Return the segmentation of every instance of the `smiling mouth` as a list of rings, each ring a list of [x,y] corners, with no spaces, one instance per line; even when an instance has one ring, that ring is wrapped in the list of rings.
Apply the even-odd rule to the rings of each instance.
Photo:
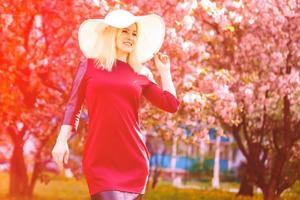
[[[128,46],[132,46],[134,45],[130,42],[122,42],[126,45]]]

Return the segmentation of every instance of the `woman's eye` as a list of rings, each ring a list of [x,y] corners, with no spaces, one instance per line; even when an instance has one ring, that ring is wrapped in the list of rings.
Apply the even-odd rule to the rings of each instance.
[[[127,33],[128,31],[127,30],[123,30],[122,33]]]
[[[133,36],[137,36],[137,34],[135,33],[133,33]]]

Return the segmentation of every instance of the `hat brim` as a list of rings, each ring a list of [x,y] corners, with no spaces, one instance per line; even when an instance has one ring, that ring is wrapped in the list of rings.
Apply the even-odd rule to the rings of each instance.
[[[101,34],[105,27],[110,26],[117,28],[124,28],[129,26],[134,23],[138,23],[139,35],[138,40],[136,44],[137,52],[137,58],[140,63],[146,62],[152,58],[154,53],[158,52],[162,46],[165,35],[165,25],[163,19],[159,16],[155,14],[148,14],[150,15],[135,16],[127,20],[123,20],[111,22],[111,21],[103,19],[88,19],[81,23],[79,28],[78,35],[79,46],[85,57],[90,58],[96,58],[99,54],[97,46],[103,43],[102,39]]]

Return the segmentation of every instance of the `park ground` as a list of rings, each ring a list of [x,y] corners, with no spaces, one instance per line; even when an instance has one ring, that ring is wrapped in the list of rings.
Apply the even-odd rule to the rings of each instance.
[[[211,189],[208,183],[196,183],[191,182],[186,184],[184,189],[180,189],[173,187],[169,182],[161,181],[154,190],[150,188],[145,195],[144,200],[261,200],[263,199],[261,195],[257,194],[252,198],[240,197],[236,197],[235,193],[227,191],[230,189],[238,189],[238,183],[222,183],[221,187],[223,190],[217,190]],[[61,176],[57,176],[51,175],[51,181],[46,185],[38,182],[35,188],[33,200],[89,200],[88,189],[84,178],[77,180],[73,178],[68,178]],[[23,198],[18,199],[16,198],[10,198],[5,195],[8,193],[8,185],[9,177],[7,173],[0,172],[0,200],[27,200]],[[300,195],[300,185],[298,182],[292,189],[284,194],[282,200],[295,200],[299,199]],[[197,188],[203,188],[201,189],[191,189],[192,187]]]

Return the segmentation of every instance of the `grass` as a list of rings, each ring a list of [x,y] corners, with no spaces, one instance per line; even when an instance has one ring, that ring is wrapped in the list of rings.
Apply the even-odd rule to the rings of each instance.
[[[262,200],[262,196],[257,194],[254,198],[239,197],[235,197],[235,194],[226,191],[218,190],[214,190],[210,188],[208,183],[189,182],[187,185],[195,185],[199,186],[205,189],[180,189],[172,187],[170,183],[163,181],[161,181],[153,191],[150,187],[146,193],[143,200]],[[89,200],[88,190],[84,177],[80,180],[76,180],[72,178],[66,178],[62,176],[57,176],[51,175],[51,181],[46,185],[38,182],[35,188],[34,193],[33,200]],[[5,195],[8,193],[8,174],[1,172],[0,175],[0,200],[17,200],[16,198],[10,198]],[[286,200],[296,200],[298,196],[291,193],[287,193],[283,199]],[[236,184],[225,183],[221,185],[223,188],[238,187],[238,185]],[[19,198],[18,200],[27,200],[24,198]]]
[[[66,178],[62,176],[57,176],[50,174],[51,178],[50,182],[46,185],[38,181],[35,187],[34,192],[34,197],[31,199],[38,200],[89,200],[88,193],[88,189],[86,184],[85,179],[77,180],[73,178]],[[13,200],[13,198],[6,197],[9,187],[8,189],[9,178],[7,173],[0,172],[0,200]],[[19,198],[23,200],[25,198]]]

